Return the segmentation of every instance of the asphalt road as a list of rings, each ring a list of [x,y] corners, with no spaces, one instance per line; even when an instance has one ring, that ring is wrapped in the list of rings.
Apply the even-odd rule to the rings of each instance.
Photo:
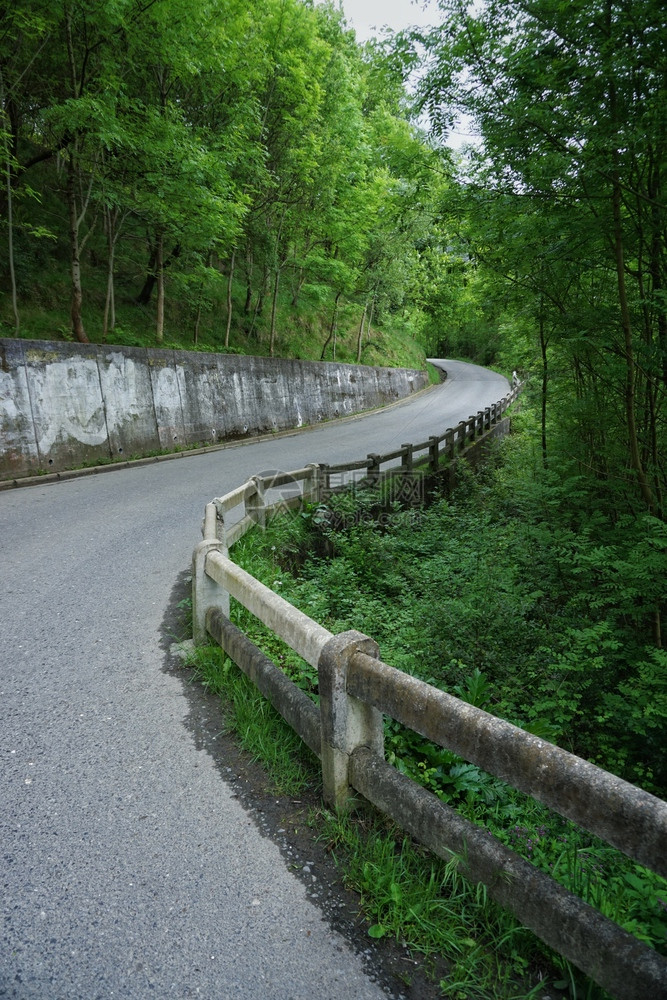
[[[0,940],[0,997],[18,1000],[89,1000],[204,997],[208,1000],[374,1000],[388,995],[352,947],[330,926],[271,840],[264,837],[209,754],[193,739],[182,683],[165,666],[162,623],[176,580],[189,566],[206,502],[264,469],[293,469],[312,461],[341,462],[436,434],[503,396],[509,387],[505,378],[473,366],[446,361],[447,382],[388,410],[260,443],[249,443],[205,455],[0,493],[0,704],[2,909]]]

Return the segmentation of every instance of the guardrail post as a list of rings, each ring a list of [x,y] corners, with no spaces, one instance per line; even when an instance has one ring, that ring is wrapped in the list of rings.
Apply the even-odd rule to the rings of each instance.
[[[304,485],[302,491],[302,501],[316,504],[320,502],[320,488],[321,484],[320,473],[320,466],[315,463],[309,463],[308,467],[311,471],[310,477],[304,481]]]
[[[245,503],[245,512],[260,528],[266,528],[265,482],[262,476],[253,476],[249,481],[255,484],[255,492],[251,497],[247,497]]]
[[[452,428],[447,428],[443,440],[445,444],[445,454],[453,461],[455,454],[455,430]]]
[[[409,443],[407,444],[402,444],[400,448],[405,449],[405,455],[402,461],[402,471],[407,472],[412,472],[413,468],[413,445]]]
[[[458,435],[458,450],[462,452],[465,448],[467,433],[467,423],[464,419],[458,423],[457,427]]]
[[[329,498],[331,490],[331,477],[329,471],[329,465],[324,463],[320,463],[318,469],[319,469],[318,478],[318,502],[326,501]]]
[[[361,651],[376,659],[379,655],[378,645],[373,640],[359,632],[352,630],[332,637],[323,647],[319,657],[318,668],[322,742],[321,757],[324,799],[334,809],[344,809],[350,796],[349,777],[349,758],[354,749],[364,745],[380,756],[384,755],[384,740],[382,712],[354,698],[347,694],[347,670],[351,657]]]
[[[370,485],[375,485],[379,479],[380,471],[380,464],[381,456],[375,453],[367,454],[368,463],[367,466],[367,474]]]
[[[436,436],[429,436],[429,460],[430,470],[434,473],[438,471],[439,463],[439,445],[440,439]]]
[[[213,607],[218,607],[228,619],[230,611],[230,601],[229,594],[205,573],[205,564],[208,553],[212,551],[218,551],[226,555],[227,549],[223,541],[216,539],[205,539],[194,548],[192,564],[192,600],[193,622],[193,639],[195,646],[207,644],[208,638],[206,624],[206,612]]]

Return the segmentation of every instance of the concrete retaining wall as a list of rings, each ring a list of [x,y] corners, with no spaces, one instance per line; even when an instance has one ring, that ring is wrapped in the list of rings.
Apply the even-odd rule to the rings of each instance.
[[[192,446],[303,426],[383,405],[409,395],[427,385],[426,372],[320,362],[9,339],[0,339],[0,479],[17,478],[41,471],[54,472],[102,459],[138,457],[158,450]]]

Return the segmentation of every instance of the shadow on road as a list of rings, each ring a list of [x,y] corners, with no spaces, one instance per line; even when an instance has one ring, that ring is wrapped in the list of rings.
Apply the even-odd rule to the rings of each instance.
[[[317,841],[317,828],[309,825],[322,803],[318,789],[303,791],[298,799],[274,794],[265,770],[238,747],[226,723],[223,703],[218,697],[206,691],[197,679],[192,668],[185,666],[178,650],[178,643],[186,638],[187,612],[185,605],[190,595],[191,576],[189,570],[181,573],[174,584],[161,628],[161,644],[164,654],[163,671],[179,680],[190,709],[183,723],[198,750],[210,755],[222,779],[233,788],[234,794],[263,836],[270,838],[278,847],[290,871],[303,882],[310,900],[319,908],[330,927],[342,935],[364,962],[367,974],[377,979],[391,997],[403,1000],[435,1000],[443,996],[433,981],[426,978],[419,963],[410,958],[406,948],[391,940],[375,941],[367,936],[367,923],[360,914],[358,895],[344,887],[339,869],[335,865],[325,843]]]

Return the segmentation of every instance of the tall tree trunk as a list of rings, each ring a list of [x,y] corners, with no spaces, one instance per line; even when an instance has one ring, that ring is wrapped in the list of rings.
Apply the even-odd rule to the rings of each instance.
[[[114,283],[114,248],[112,245],[109,249],[107,272],[107,288],[103,321],[103,341],[106,342],[109,330],[113,330],[115,326],[115,306]]]
[[[226,327],[224,344],[225,348],[229,347],[230,334],[232,322],[232,291],[235,263],[235,251],[233,251],[231,256],[227,288],[227,310]]]
[[[15,323],[15,336],[19,336],[20,328],[20,318],[18,308],[18,301],[15,268],[14,251],[13,212],[12,169],[12,160],[9,142],[9,119],[7,130],[4,135],[7,207],[8,243],[7,243],[12,305]],[[0,122],[9,117],[5,110],[5,96],[4,79],[0,68]]]
[[[254,260],[252,252],[248,247],[246,253],[246,294],[244,306],[244,315],[249,315],[252,302],[252,279],[254,268]]]
[[[157,283],[156,247],[154,245],[151,249],[145,281],[142,289],[136,299],[137,304],[142,305],[147,305],[151,300],[153,289]],[[163,259],[162,266],[163,271],[171,265],[174,260],[179,258],[181,251],[181,245],[177,243],[165,261],[164,256],[164,240],[162,240],[162,255]]]
[[[372,321],[373,321],[376,304],[377,300],[377,292],[375,292],[371,301],[371,306],[367,324],[366,329],[366,340],[369,341],[370,340]]]
[[[76,193],[77,170],[76,166],[77,140],[71,140],[67,168],[67,180],[66,187],[70,235],[71,308],[72,331],[78,342],[89,343],[82,320],[82,289],[81,278],[79,232],[84,206],[80,217],[78,210]],[[72,98],[76,99],[80,97],[83,90],[83,73],[79,81],[76,66],[73,37],[72,12],[67,10],[65,23]]]
[[[542,363],[541,398],[541,433],[542,463],[545,470],[548,466],[547,443],[547,434],[546,430],[547,418],[547,399],[548,377],[548,368],[547,341],[545,337],[544,324],[544,319],[541,306],[539,321],[539,332]]]
[[[162,343],[164,338],[164,262],[163,258],[164,240],[164,235],[160,232],[157,237],[156,244],[156,263],[155,268],[156,272],[157,294],[156,329],[156,343]]]
[[[340,296],[343,293],[339,291],[336,295],[334,303],[334,307],[328,336],[323,346],[321,354],[321,360],[324,360],[326,349],[334,336],[337,325],[338,309]]]
[[[277,303],[280,279],[280,268],[277,268],[275,273],[274,284],[272,299],[270,332],[270,341],[269,350],[270,358],[274,356],[276,329]]]
[[[108,257],[107,266],[107,292],[105,304],[103,331],[103,338],[106,342],[108,331],[114,329],[116,324],[115,303],[115,250],[122,227],[129,213],[128,209],[121,214],[121,209],[117,206],[113,210],[105,208],[105,223],[107,234]]]
[[[103,321],[103,341],[106,342],[109,329],[113,329],[115,325],[114,267],[115,246],[114,229],[115,224],[114,215],[108,207],[105,210],[105,221],[107,232],[108,255],[107,268],[107,289]]]
[[[641,457],[636,421],[636,370],[634,352],[632,323],[626,285],[622,213],[623,195],[620,170],[620,154],[617,142],[620,136],[620,119],[615,78],[608,79],[609,108],[611,120],[615,131],[614,144],[611,149],[611,168],[613,233],[612,238],[618,294],[624,343],[625,377],[625,408],[630,460],[637,479],[641,496],[650,512],[658,516],[657,505]],[[610,34],[612,14],[612,0],[607,0],[606,5],[607,28]]]
[[[79,238],[79,219],[77,209],[75,147],[70,150],[67,171],[67,195],[70,233],[71,306],[72,331],[77,341],[81,343],[90,343],[84,328],[82,316],[82,293]]]
[[[362,340],[365,321],[368,307],[367,301],[364,305],[357,338],[357,364],[361,363],[362,345]]]
[[[197,306],[193,336],[193,341],[194,345],[198,345],[199,334],[202,312],[202,297],[205,284],[205,279],[203,276],[200,284],[197,302]],[[209,252],[206,262],[206,265],[210,270],[213,266],[213,253]]]
[[[301,291],[306,280],[306,273],[302,267],[299,272],[299,276],[297,282],[297,284],[292,297],[291,304],[293,308],[297,307]]]
[[[612,177],[613,240],[618,291],[624,342],[624,354],[626,371],[625,384],[625,406],[631,463],[636,475],[642,497],[650,512],[658,516],[657,506],[641,458],[636,424],[635,407],[636,403],[635,394],[636,377],[631,318],[626,288],[621,206],[622,202],[622,192],[618,164],[619,154],[614,150],[613,157],[614,165]]]
[[[649,195],[651,199],[650,271],[652,296],[658,303],[656,322],[657,334],[658,355],[662,360],[649,382],[651,442],[654,489],[659,509],[664,512],[664,473],[661,479],[659,456],[659,421],[658,416],[661,406],[661,397],[667,388],[667,313],[660,305],[665,295],[665,263],[664,248],[665,236],[661,223],[661,214],[658,207],[661,197],[661,165],[664,154],[660,149],[651,173],[649,184]]]
[[[156,248],[154,244],[150,247],[149,259],[144,284],[136,299],[137,305],[148,305],[152,296],[152,292],[156,282]]]
[[[15,336],[18,336],[20,331],[20,317],[18,309],[18,302],[14,255],[13,228],[13,199],[11,165],[11,160],[8,153],[6,160],[7,211],[8,239],[8,257],[10,277],[12,307],[15,321],[14,328]]]
[[[193,335],[193,344],[196,346],[198,343],[199,331],[201,318],[202,308],[200,299],[197,309],[194,328]]]

